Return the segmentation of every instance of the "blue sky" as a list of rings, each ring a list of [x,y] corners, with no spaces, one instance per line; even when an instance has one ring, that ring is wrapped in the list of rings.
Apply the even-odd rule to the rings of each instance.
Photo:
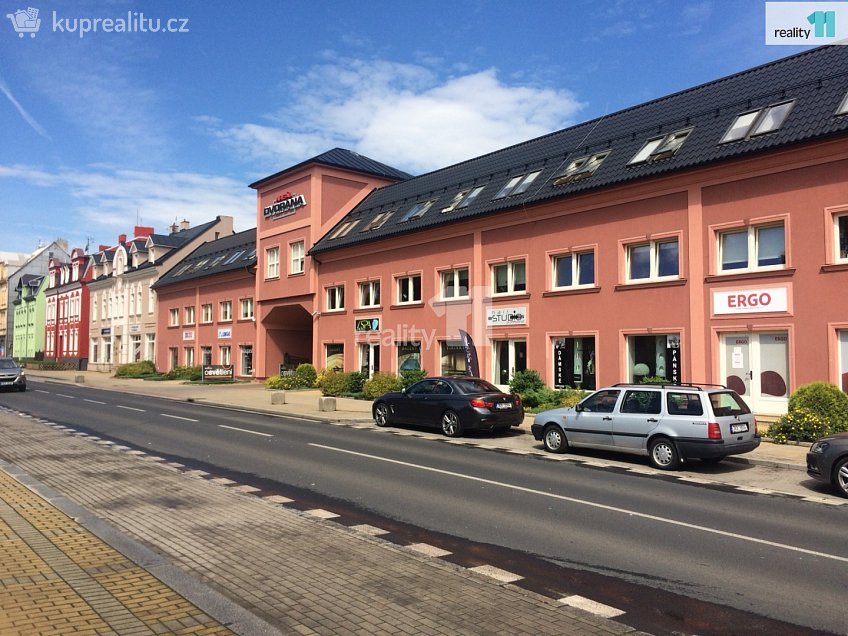
[[[63,237],[73,246],[112,244],[138,221],[162,231],[177,219],[200,224],[219,214],[233,215],[237,231],[255,226],[255,196],[247,184],[334,147],[345,147],[416,175],[797,52],[797,47],[765,46],[763,0],[569,0],[513,2],[481,0],[383,1],[260,0],[244,3],[187,0],[183,2],[0,0],[0,251],[32,251],[38,242]],[[130,11],[189,32],[81,33],[74,19],[125,19]],[[6,15],[33,6],[43,21],[36,37],[18,37]]]

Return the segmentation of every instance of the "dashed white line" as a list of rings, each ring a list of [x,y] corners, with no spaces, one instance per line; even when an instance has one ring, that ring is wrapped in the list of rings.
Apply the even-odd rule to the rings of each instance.
[[[199,422],[199,420],[180,416],[172,415],[164,413],[160,413],[160,416],[175,419],[192,422]]]
[[[76,397],[74,396],[69,395],[65,394],[61,394],[57,393],[56,396],[71,399],[76,399]]]
[[[142,409],[128,406],[120,405],[116,405],[116,408],[135,411],[140,412],[146,412],[145,409]]]
[[[273,435],[256,431],[230,426],[224,425],[218,425],[219,427],[227,429],[234,430],[246,433],[267,437],[273,437]]]
[[[102,405],[106,404],[106,402],[90,399],[84,398],[84,401],[91,403],[99,404]]]
[[[45,394],[49,394],[49,391],[37,389],[35,389],[35,392],[43,393]]]

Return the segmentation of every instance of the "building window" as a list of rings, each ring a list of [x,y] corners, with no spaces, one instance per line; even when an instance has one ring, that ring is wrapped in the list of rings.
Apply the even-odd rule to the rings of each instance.
[[[266,278],[270,279],[279,277],[279,247],[274,247],[266,249]]]
[[[254,307],[252,298],[246,298],[240,300],[241,311],[240,315],[242,319],[252,319],[254,316]]]
[[[362,233],[378,229],[384,225],[388,220],[394,214],[396,210],[388,210],[377,214],[361,231]]]
[[[151,361],[155,361],[155,334],[146,334],[146,350],[145,359]]]
[[[552,257],[553,267],[553,289],[564,289],[581,286],[593,286],[595,281],[594,262],[594,251],[586,251]]]
[[[789,101],[738,115],[721,139],[720,144],[749,138],[758,135],[779,130],[791,111],[794,101]]]
[[[135,334],[130,336],[131,344],[131,359],[134,363],[142,360],[142,342],[141,335]]]
[[[169,347],[169,370],[173,370],[179,366],[178,357],[178,348],[174,347]]]
[[[224,322],[232,320],[232,301],[226,300],[228,301],[220,301],[220,321]]]
[[[611,151],[606,151],[589,156],[580,157],[572,161],[561,174],[555,177],[554,184],[556,186],[587,178],[593,175],[598,168]]]
[[[334,286],[326,288],[326,311],[339,311],[344,309],[344,285]]]
[[[354,220],[349,220],[344,222],[335,229],[328,237],[328,239],[333,239],[340,238],[345,236],[358,224],[360,219],[356,219]]]
[[[844,261],[848,260],[848,214],[834,216],[835,257],[837,261]]]
[[[326,369],[332,369],[340,371],[344,371],[344,344],[339,343],[337,344],[325,344],[326,365]]]
[[[493,294],[497,295],[501,294],[522,293],[526,291],[526,268],[524,260],[519,260],[492,266]]]
[[[766,268],[778,268],[785,265],[785,243],[784,226],[780,224],[767,226],[752,226],[719,234],[719,263],[720,271],[747,270]]]
[[[397,300],[398,304],[405,304],[421,302],[422,297],[421,278],[420,274],[411,276],[399,277],[397,280]]]
[[[205,366],[212,365],[212,346],[202,346],[200,350],[201,350],[201,364]]]
[[[467,368],[465,348],[461,341],[442,341],[440,344],[440,366],[442,375],[467,375]]]
[[[416,371],[421,370],[421,342],[402,342],[397,344],[397,353],[398,373],[405,371]]]
[[[627,164],[631,165],[669,158],[677,152],[694,129],[690,128],[676,131],[664,136],[654,138],[647,141]]]
[[[148,314],[153,314],[155,307],[155,290],[149,287],[148,292]]]
[[[419,218],[423,216],[435,202],[435,200],[428,200],[430,201],[419,202],[412,206],[400,220],[401,223]]]
[[[219,364],[227,366],[231,364],[231,348],[229,345],[219,346]]]
[[[631,282],[641,282],[664,279],[675,278],[679,275],[678,239],[669,240],[655,241],[627,246],[627,279]]]
[[[169,311],[169,326],[179,326],[179,308],[171,308]]]
[[[469,190],[460,191],[460,192],[456,194],[450,205],[449,205],[441,210],[442,213],[447,213],[457,209],[462,209],[468,207],[480,194],[484,190],[485,186],[479,186]]]
[[[380,304],[380,281],[369,281],[365,282],[359,283],[359,300],[360,307],[378,307]]]
[[[195,352],[194,347],[184,347],[184,365],[190,367],[195,365],[195,355],[194,357]]]
[[[241,368],[240,375],[245,376],[253,375],[253,349],[252,345],[239,345]]]
[[[495,200],[519,194],[526,192],[530,185],[534,182],[541,172],[541,169],[525,175],[524,174],[512,177],[498,192],[493,198]]]
[[[846,94],[837,110],[835,114],[840,115],[848,114],[848,92]]]
[[[469,298],[469,268],[460,268],[447,271],[441,272],[440,276],[441,280],[441,294],[443,299]]]
[[[187,306],[184,311],[185,319],[185,325],[191,325],[195,324],[195,306]]]
[[[299,274],[304,272],[305,263],[304,250],[304,241],[299,241],[291,244],[291,267],[290,274]]]
[[[671,349],[675,348],[679,350],[680,344],[679,334],[658,334],[660,335],[628,336],[628,376],[627,381],[637,383],[648,377],[662,378],[671,381],[679,381],[680,370],[671,366],[674,362],[674,355]]]
[[[595,337],[577,337],[575,338],[555,338],[553,342],[554,380],[554,387],[559,389],[568,387],[585,390],[596,390]]]
[[[213,308],[211,303],[202,305],[202,323],[211,323],[213,319]]]

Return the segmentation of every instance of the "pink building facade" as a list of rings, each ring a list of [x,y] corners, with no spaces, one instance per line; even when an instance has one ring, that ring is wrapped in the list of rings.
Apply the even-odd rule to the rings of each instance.
[[[77,247],[71,251],[69,262],[56,258],[51,258],[48,267],[48,286],[45,292],[46,302],[45,333],[45,359],[72,364],[77,368],[84,369],[88,366],[89,350],[90,299],[88,285],[92,278],[92,271],[88,257],[83,249]]]

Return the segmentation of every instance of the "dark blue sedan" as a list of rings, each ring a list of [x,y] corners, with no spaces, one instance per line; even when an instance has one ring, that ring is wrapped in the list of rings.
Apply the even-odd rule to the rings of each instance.
[[[840,495],[848,498],[848,431],[831,435],[820,439],[813,443],[807,455],[807,474],[814,478],[831,483]]]
[[[469,376],[445,376],[424,379],[399,392],[387,393],[376,399],[371,410],[377,426],[403,424],[439,427],[446,436],[457,437],[465,430],[504,431],[523,422],[524,412],[519,396],[504,393],[487,381]]]

